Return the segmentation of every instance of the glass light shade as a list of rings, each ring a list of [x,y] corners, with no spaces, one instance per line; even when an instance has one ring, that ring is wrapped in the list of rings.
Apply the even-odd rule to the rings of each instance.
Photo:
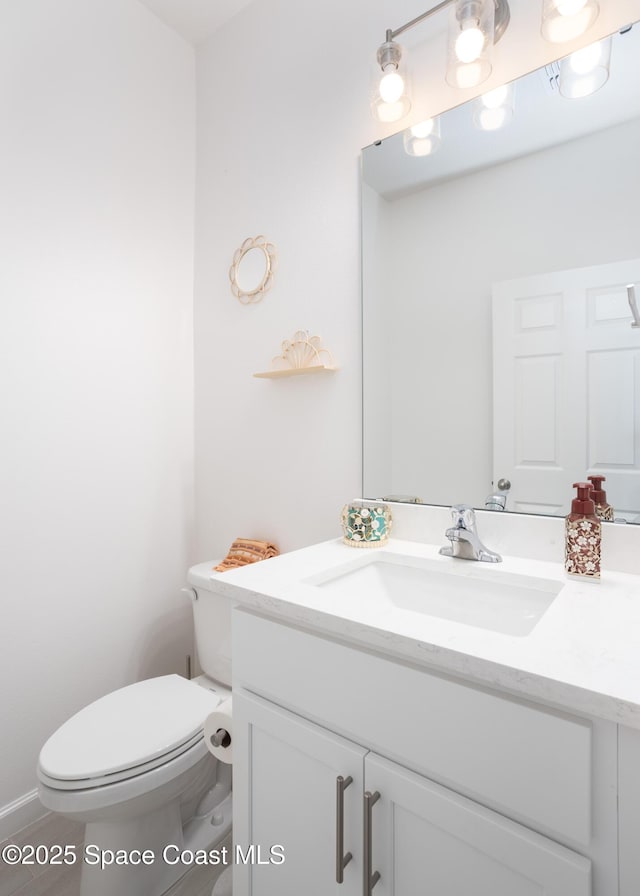
[[[398,121],[407,115],[411,109],[410,90],[410,80],[406,63],[405,54],[400,47],[394,44],[394,48],[398,51],[395,62],[385,62],[384,66],[376,65],[372,78],[370,94],[370,106],[373,117],[381,122],[386,123]],[[381,50],[390,45],[385,44]]]
[[[542,16],[541,32],[544,38],[553,43],[563,43],[574,39],[585,33],[597,19],[599,12],[598,0],[544,0]]]
[[[423,157],[431,155],[436,152],[440,145],[441,140],[440,123],[439,117],[435,117],[418,123],[407,129],[403,133],[403,142],[405,151],[408,155],[416,157]]]
[[[501,129],[512,116],[511,110],[506,107],[497,107],[495,108],[479,108],[474,111],[474,122],[480,130],[489,131],[493,131]]]
[[[497,130],[503,127],[513,118],[515,99],[515,83],[503,85],[479,97],[474,103],[473,118],[475,126],[480,130],[491,131]]]
[[[381,78],[379,84],[379,91],[382,101],[389,104],[393,104],[399,101],[405,92],[404,80],[394,67],[391,71],[386,71]]]
[[[590,96],[602,87],[607,81],[609,76],[611,53],[611,37],[602,40],[579,50],[562,60],[560,64],[559,85],[559,90],[562,96],[571,99],[576,99]]]
[[[396,102],[388,102],[382,99],[379,95],[372,98],[371,105],[372,115],[379,121],[385,123],[390,123],[398,121],[405,117],[410,112],[411,104],[408,94],[404,93]]]
[[[446,77],[447,83],[456,88],[468,88],[476,86],[488,78],[491,73],[491,54],[494,37],[495,9],[494,0],[456,0],[450,9],[448,44],[448,59]]]

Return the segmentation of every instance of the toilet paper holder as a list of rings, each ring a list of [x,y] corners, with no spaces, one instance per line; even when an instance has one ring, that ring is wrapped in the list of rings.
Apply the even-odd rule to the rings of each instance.
[[[227,730],[223,728],[219,728],[210,738],[211,744],[215,747],[221,747],[226,748],[230,746],[231,742],[231,736]]]
[[[204,722],[204,738],[207,749],[220,761],[225,764],[233,764],[233,734],[232,697],[221,702],[216,709],[208,715]]]

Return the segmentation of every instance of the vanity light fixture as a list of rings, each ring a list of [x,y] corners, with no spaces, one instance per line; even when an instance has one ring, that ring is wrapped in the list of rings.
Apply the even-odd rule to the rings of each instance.
[[[599,12],[598,0],[544,0],[543,5],[541,32],[544,38],[553,43],[563,43],[574,39],[585,33],[597,19]]]
[[[561,96],[571,99],[578,99],[592,95],[606,83],[609,77],[611,53],[611,38],[609,37],[587,46],[575,52],[561,61],[558,85]]]
[[[380,122],[395,122],[406,116],[411,108],[406,61],[403,57],[403,48],[395,41],[396,37],[447,7],[451,7],[451,15],[449,37],[449,59],[446,78],[450,85],[462,88],[475,86],[485,80],[492,73],[490,56],[492,45],[504,34],[510,19],[508,0],[444,0],[434,7],[395,30],[387,29],[385,41],[377,50],[377,69],[371,97],[371,112]]]
[[[474,104],[473,120],[476,127],[481,130],[490,131],[498,130],[507,124],[514,115],[515,83],[503,85],[479,97]]]
[[[434,117],[418,123],[406,129],[403,133],[403,143],[405,151],[408,155],[416,157],[423,157],[431,155],[436,152],[440,144],[441,139],[440,124],[440,117]]]
[[[430,9],[395,30],[387,29],[384,43],[378,48],[376,75],[371,96],[371,109],[375,118],[386,123],[398,121],[410,113],[411,103],[407,67],[402,48],[395,40],[398,36],[446,8],[450,9],[446,79],[448,85],[463,89],[476,87],[490,76],[492,69],[491,55],[493,47],[506,31],[510,21],[509,0],[443,0]],[[541,32],[544,38],[553,43],[561,43],[573,40],[586,32],[597,19],[599,12],[598,0],[542,0],[542,15]],[[608,62],[595,65],[590,72],[574,73],[578,78],[571,76],[568,67],[565,96],[587,96],[605,83],[608,77]],[[478,121],[482,119],[489,124],[477,124],[484,129],[497,129],[509,119],[509,112],[506,107],[502,113],[496,111],[478,115]],[[577,67],[588,65],[586,56],[581,59],[578,55]]]

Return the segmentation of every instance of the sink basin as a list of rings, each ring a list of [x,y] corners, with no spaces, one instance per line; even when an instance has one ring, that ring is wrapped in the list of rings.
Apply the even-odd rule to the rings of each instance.
[[[395,611],[445,619],[462,624],[515,636],[524,636],[530,633],[563,587],[563,582],[498,571],[492,566],[478,562],[451,559],[427,560],[390,553],[361,558],[306,579],[304,583],[323,590],[329,599],[335,598],[342,608],[366,606],[368,617],[374,609],[385,613]]]

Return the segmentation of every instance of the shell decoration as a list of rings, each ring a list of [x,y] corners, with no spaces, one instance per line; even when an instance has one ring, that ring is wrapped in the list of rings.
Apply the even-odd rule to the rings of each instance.
[[[272,358],[272,370],[300,369],[314,367],[334,368],[334,360],[330,351],[322,347],[320,336],[310,336],[308,331],[301,330],[294,333],[292,339],[283,341],[281,355]]]

